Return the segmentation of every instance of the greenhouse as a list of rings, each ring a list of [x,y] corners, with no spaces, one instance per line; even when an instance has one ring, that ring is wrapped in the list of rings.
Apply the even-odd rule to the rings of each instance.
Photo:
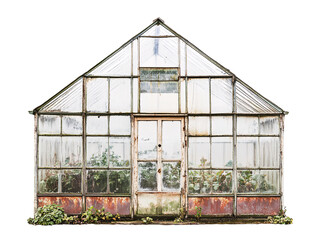
[[[130,218],[142,216],[177,216],[183,211],[190,217],[196,215],[196,207],[201,207],[203,217],[262,217],[278,214],[283,206],[282,177],[284,116],[288,113],[264,97],[168,26],[159,17],[150,25],[92,68],[80,76],[51,98],[30,112],[34,115],[35,159],[35,183],[34,204],[35,210],[41,206],[54,203],[62,206],[67,214],[80,214],[93,205],[97,209],[104,208],[111,213]]]

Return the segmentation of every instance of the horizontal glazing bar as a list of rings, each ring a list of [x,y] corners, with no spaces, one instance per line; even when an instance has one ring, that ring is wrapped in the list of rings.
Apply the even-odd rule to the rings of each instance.
[[[212,168],[208,167],[202,168],[197,168],[189,167],[188,170],[233,170],[233,168]]]
[[[280,135],[260,135],[262,134],[258,135],[259,134],[255,135],[237,135],[237,137],[280,137]]]
[[[131,75],[115,76],[92,76],[89,75],[85,77],[88,79],[91,78],[137,78],[140,76],[136,75]]]
[[[88,193],[84,194],[78,193],[41,193],[43,194],[38,193],[37,196],[40,197],[80,197],[84,196],[89,197],[131,197],[131,195],[129,194],[119,194],[101,193]]]
[[[86,170],[131,170],[131,168],[125,167],[86,167]]]
[[[62,136],[69,137],[78,137],[83,135],[81,134],[38,134],[38,136],[44,136],[57,137],[61,136],[62,138]]]
[[[81,165],[80,167],[38,167],[38,170],[44,169],[45,170],[51,170],[49,169],[56,170],[71,170],[75,169],[82,170],[82,169]]]
[[[155,36],[150,36],[144,35],[146,36],[140,36],[140,38],[177,38],[177,36],[173,35],[169,35]]]
[[[222,196],[229,197],[234,197],[234,194],[232,193],[226,194],[228,193],[216,193],[214,194],[189,194],[186,196],[190,198],[205,197],[224,197]],[[281,197],[281,194],[267,194],[245,193],[236,193],[237,197]]]
[[[245,170],[280,170],[280,168],[266,168],[268,167],[260,168],[261,167],[257,168],[243,168],[237,167],[237,170],[242,170],[240,171]]]
[[[186,135],[189,137],[231,137],[234,135]]]
[[[110,134],[105,134],[107,135],[99,134],[86,134],[87,137],[131,137],[131,135],[116,135],[112,134],[114,135]]]
[[[194,76],[196,75],[191,76],[187,75],[189,76],[180,76],[180,78],[185,78],[187,77],[188,79],[197,78],[205,78],[205,79],[209,78],[213,79],[214,78],[221,78],[225,79],[226,78],[232,78],[232,76],[228,75],[220,75],[208,76],[210,75],[202,76]]]

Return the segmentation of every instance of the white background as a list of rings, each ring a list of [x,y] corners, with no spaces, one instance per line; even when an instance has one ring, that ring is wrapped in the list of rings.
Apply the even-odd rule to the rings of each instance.
[[[12,0],[0,2],[0,20],[1,116],[0,120],[1,136],[1,216],[1,235],[9,238],[20,237],[55,239],[59,237],[78,238],[96,237],[117,239],[128,238],[176,239],[180,238],[203,239],[214,238],[233,239],[308,238],[316,238],[318,209],[318,100],[319,16],[316,1],[271,1],[185,1],[137,1],[58,1],[18,1]],[[36,227],[28,225],[26,220],[33,215],[33,116],[27,112],[42,103],[151,23],[156,17],[161,17],[167,25],[186,38],[258,91],[284,109],[290,112],[286,118],[285,131],[284,188],[285,204],[288,210],[288,215],[294,218],[294,224],[290,226],[264,225],[217,225],[183,226],[112,226],[108,225]]]

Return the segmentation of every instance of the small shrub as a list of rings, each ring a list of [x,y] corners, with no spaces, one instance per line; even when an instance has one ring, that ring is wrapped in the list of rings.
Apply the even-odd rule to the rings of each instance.
[[[42,225],[46,225],[61,224],[63,223],[64,215],[64,209],[60,207],[55,204],[50,204],[52,205],[47,205],[38,208],[34,218],[30,218],[27,220],[29,224]]]
[[[197,222],[199,222],[202,215],[201,213],[202,211],[202,207],[198,206],[200,207],[195,206],[196,211],[196,215],[195,215]]]
[[[103,207],[101,210],[97,209],[92,206],[85,212],[82,214],[81,219],[83,223],[100,223],[107,222],[116,221],[120,219],[120,215],[118,214],[114,215],[109,212],[105,212],[105,210]]]
[[[179,218],[175,218],[174,223],[182,223],[184,221],[180,218],[182,217],[177,217]]]
[[[143,218],[141,219],[144,224],[149,224],[153,223],[153,219],[149,217],[145,217],[147,218]]]
[[[68,224],[81,224],[81,219],[77,216],[67,216],[66,213],[63,219],[63,223]]]
[[[293,223],[293,219],[287,216],[286,215],[286,211],[287,211],[285,207],[282,211],[281,209],[279,215],[273,216],[269,216],[268,218],[268,222],[272,224],[291,224]]]

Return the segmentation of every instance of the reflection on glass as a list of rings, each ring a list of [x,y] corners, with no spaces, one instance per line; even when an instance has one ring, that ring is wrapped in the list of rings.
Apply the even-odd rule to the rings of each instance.
[[[180,163],[175,162],[173,163],[163,163],[163,174],[162,178],[163,188],[164,191],[176,191],[180,190]]]
[[[142,163],[138,163],[138,176],[139,190],[144,191],[156,191],[157,189],[157,179],[156,175],[157,171],[157,164],[152,162],[146,162]]]
[[[96,166],[97,167],[104,166],[108,166],[108,138],[106,137],[87,137],[87,166],[92,167]]]
[[[157,121],[138,121],[138,159],[145,160],[151,159],[152,160],[157,159]]]
[[[162,159],[169,160],[176,160],[181,159],[181,122],[179,121],[163,121],[162,124]]]
[[[189,149],[188,147],[189,155],[188,153],[189,161],[189,167],[203,168],[211,166],[210,165],[210,155],[209,157],[210,152],[210,148],[209,137],[193,137],[189,138]]]
[[[107,186],[108,172],[105,170],[88,170],[87,173],[87,192],[92,193],[103,193],[107,192]]]
[[[109,140],[110,163],[110,167],[129,167],[130,165],[130,138],[128,137],[110,137]]]
[[[130,171],[128,170],[112,170],[114,171],[110,171],[109,179],[110,191],[112,193],[129,193],[130,191]]]

